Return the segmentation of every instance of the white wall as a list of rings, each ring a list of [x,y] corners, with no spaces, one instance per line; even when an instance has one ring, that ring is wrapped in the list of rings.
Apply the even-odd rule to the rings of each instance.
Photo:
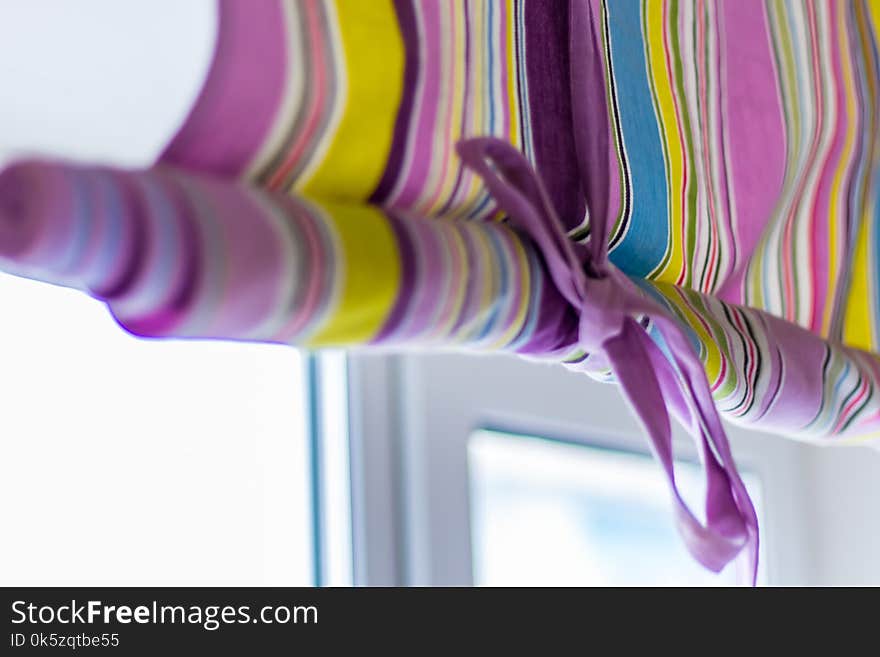
[[[880,585],[880,453],[874,449],[861,447],[845,448],[803,446],[805,455],[804,478],[808,485],[808,495],[804,502],[809,523],[810,546],[806,546],[811,558],[810,583],[825,585]]]
[[[21,153],[36,153],[135,166],[150,164],[182,123],[199,90],[210,63],[216,31],[216,9],[214,0],[0,0],[0,128],[0,161]]]

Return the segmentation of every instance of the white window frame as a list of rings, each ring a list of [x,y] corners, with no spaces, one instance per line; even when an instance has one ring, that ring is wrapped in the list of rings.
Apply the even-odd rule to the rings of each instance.
[[[648,453],[644,436],[616,386],[599,383],[556,365],[530,362],[513,356],[451,353],[384,355],[357,353],[349,359],[350,426],[355,585],[473,585],[473,574],[467,446],[474,429],[491,428],[632,452]],[[810,469],[810,448],[783,438],[726,425],[739,466],[760,478],[764,507],[762,526],[766,540],[764,553],[766,582],[773,585],[802,584],[809,581],[815,558],[810,549],[811,528],[809,480],[802,475]],[[675,438],[676,456],[694,461],[698,457],[689,437],[677,427]]]

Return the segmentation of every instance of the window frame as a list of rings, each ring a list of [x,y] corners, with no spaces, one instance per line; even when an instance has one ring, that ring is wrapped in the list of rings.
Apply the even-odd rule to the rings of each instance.
[[[467,450],[473,430],[485,428],[640,454],[649,453],[645,437],[616,386],[601,383],[557,365],[531,362],[509,355],[445,353],[388,355],[356,353],[350,359],[353,522],[355,526],[355,584],[370,585],[468,586],[474,584],[470,512],[470,483]],[[786,438],[756,432],[725,423],[738,464],[760,478],[764,502],[763,533],[769,539],[763,549],[767,582],[772,585],[803,584],[811,573],[809,480],[802,475],[811,468],[809,448]],[[686,433],[677,426],[674,432],[676,458],[698,461],[697,451]]]

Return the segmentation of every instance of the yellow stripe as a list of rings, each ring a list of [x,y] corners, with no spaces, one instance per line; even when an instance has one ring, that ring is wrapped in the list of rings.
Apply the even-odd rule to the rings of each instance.
[[[877,200],[873,199],[867,203],[859,220],[859,228],[855,251],[853,258],[850,288],[847,295],[845,322],[843,329],[843,341],[849,346],[872,351],[874,346],[872,322],[876,321],[874,314],[876,307],[872,301],[876,292],[874,278],[876,270],[873,265],[870,245],[874,243],[873,217]],[[880,2],[868,2],[868,22],[873,31],[874,41],[880,39]],[[862,50],[863,56],[867,49],[863,45]]]
[[[366,205],[324,203],[322,205],[327,214],[327,222],[335,231],[341,252],[335,255],[336,266],[341,270],[337,275],[340,279],[339,292],[328,320],[306,344],[310,347],[359,344],[370,340],[378,333],[389,314],[397,296],[401,278],[401,267],[395,238],[386,218],[378,210]]]
[[[504,240],[506,245],[512,246],[516,259],[515,269],[521,273],[520,285],[522,289],[520,291],[521,299],[512,322],[495,343],[491,345],[492,349],[500,350],[509,345],[516,338],[523,326],[531,299],[530,289],[531,291],[530,270],[527,255],[521,241],[517,239],[506,239],[499,237]]]
[[[366,200],[377,185],[386,165],[402,91],[404,66],[404,46],[391,0],[336,0],[335,5],[342,50],[344,51],[345,84],[337,103],[344,105],[344,112],[323,160],[309,179],[298,186],[305,195],[337,199],[343,190],[347,199]]]
[[[700,319],[693,311],[690,305],[693,301],[686,299],[690,294],[699,299],[699,293],[675,286],[665,282],[651,281],[655,287],[681,314],[683,320],[694,332],[704,351],[701,355],[704,368],[710,385],[715,385],[718,381],[721,373],[723,356],[719,345],[719,341],[707,331]]]
[[[871,305],[869,301],[873,292],[869,277],[872,270],[870,263],[869,245],[872,240],[871,232],[871,217],[866,213],[861,217],[855,251],[853,255],[851,282],[847,297],[845,324],[843,328],[843,339],[846,344],[853,347],[870,350],[872,345],[871,326]]]
[[[835,437],[834,442],[835,445],[853,446],[854,445],[863,445],[880,439],[880,430],[873,430],[871,432],[841,439]]]
[[[846,109],[846,136],[839,162],[832,183],[827,211],[829,231],[827,251],[828,255],[828,268],[826,286],[826,296],[822,318],[821,335],[828,336],[830,330],[834,305],[834,293],[839,275],[838,248],[840,218],[845,216],[846,208],[841,206],[845,196],[841,189],[854,148],[855,137],[853,128],[856,124],[855,89],[849,54],[854,45],[849,41],[846,18],[846,3],[839,3],[837,7],[838,11],[838,34],[842,74],[842,83],[845,87]]]
[[[664,3],[646,2],[644,5],[650,75],[650,80],[655,94],[656,106],[662,128],[662,136],[666,144],[666,156],[667,176],[669,180],[669,259],[662,271],[658,272],[655,280],[662,280],[674,283],[684,268],[684,246],[681,236],[681,221],[685,221],[682,208],[681,191],[684,187],[683,176],[683,158],[680,133],[676,116],[673,83],[667,70],[663,39],[666,32],[663,19]]]
[[[517,72],[515,54],[516,45],[515,40],[515,7],[512,0],[506,0],[506,14],[507,24],[500,28],[506,32],[507,79],[508,111],[510,123],[508,136],[511,143],[518,148],[522,147],[520,132],[516,90],[517,86]]]
[[[868,13],[871,24],[873,28],[874,38],[875,42],[880,41],[880,2],[874,0],[867,3]]]

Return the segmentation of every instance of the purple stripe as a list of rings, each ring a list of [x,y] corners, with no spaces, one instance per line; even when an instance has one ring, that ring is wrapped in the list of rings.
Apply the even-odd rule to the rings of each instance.
[[[202,91],[184,124],[160,157],[161,162],[200,171],[239,176],[253,159],[269,131],[286,86],[286,38],[284,16],[279,2],[239,2],[235,0],[219,0],[219,27],[214,59]]]
[[[530,313],[538,317],[531,334],[523,344],[516,346],[516,353],[544,355],[570,349],[578,342],[579,318],[577,313],[573,308],[561,295],[553,283],[545,264],[537,254],[537,250],[532,242],[520,233],[520,237],[528,244],[527,249],[529,253],[532,278],[533,299],[530,303]]]
[[[413,112],[415,90],[419,65],[419,44],[415,13],[412,0],[395,0],[394,4],[397,15],[399,29],[404,43],[405,61],[402,97],[396,119],[389,156],[383,176],[369,199],[371,203],[382,204],[391,192],[399,176],[405,154],[408,128]]]
[[[743,298],[743,283],[746,267],[765,227],[775,208],[785,172],[785,137],[782,112],[768,27],[764,8],[757,3],[727,2],[720,5],[724,28],[723,52],[725,89],[724,104],[720,110],[727,120],[729,164],[729,179],[735,200],[735,240],[740,254],[737,267],[717,294],[723,300],[738,302]]]
[[[185,194],[177,187],[175,176],[164,171],[159,174],[163,179],[165,191],[174,207],[174,219],[182,241],[181,247],[183,260],[181,268],[176,278],[172,294],[167,302],[158,306],[149,316],[125,320],[123,327],[135,334],[154,336],[171,335],[186,317],[194,301],[199,279],[201,275],[201,255],[198,245],[198,237],[192,214],[192,209],[187,202]],[[117,321],[123,322],[117,316]]]
[[[137,275],[142,268],[145,257],[144,243],[147,238],[145,223],[149,218],[144,215],[145,209],[136,184],[137,176],[119,172],[112,172],[123,196],[126,209],[118,219],[125,224],[124,236],[116,247],[126,255],[119,262],[124,266],[117,276],[105,282],[103,286],[92,289],[91,293],[102,300],[110,302],[124,296],[135,282]]]
[[[405,221],[389,214],[387,216],[389,225],[396,239],[401,266],[400,285],[397,297],[384,325],[373,340],[374,343],[381,343],[389,340],[399,329],[407,317],[409,307],[414,297],[414,291],[416,276],[415,247]]]
[[[459,130],[459,134],[464,138],[470,136],[468,128],[474,105],[479,99],[471,79],[471,71],[473,64],[471,60],[471,27],[469,17],[471,9],[467,0],[465,0],[465,14],[463,43],[464,49],[463,76],[462,85],[464,90],[463,107]],[[437,216],[443,216],[459,208],[467,189],[462,186],[462,182],[467,173],[456,157],[453,162],[457,170],[452,190],[447,199],[437,212]]]
[[[537,170],[545,182],[551,199],[565,226],[569,229],[579,224],[584,214],[585,206],[580,181],[573,135],[569,81],[568,26],[569,16],[568,3],[537,0],[525,0],[525,19],[526,63],[532,136]]]
[[[418,75],[421,82],[421,92],[415,103],[412,117],[414,130],[407,140],[411,159],[407,171],[401,171],[403,184],[400,188],[396,198],[389,199],[395,208],[408,208],[415,204],[425,189],[432,162],[435,158],[435,134],[438,130],[437,123],[444,65],[448,63],[441,60],[442,50],[441,42],[445,35],[441,33],[441,17],[445,8],[448,15],[453,9],[445,4],[431,2],[420,5],[421,10],[416,22],[421,26],[419,48],[425,50],[426,56]]]
[[[404,335],[407,339],[419,339],[432,328],[437,312],[438,304],[443,295],[443,287],[447,278],[444,274],[441,246],[433,221],[412,219],[410,226],[416,236],[420,248],[418,261],[419,275],[413,302],[409,310]]]

